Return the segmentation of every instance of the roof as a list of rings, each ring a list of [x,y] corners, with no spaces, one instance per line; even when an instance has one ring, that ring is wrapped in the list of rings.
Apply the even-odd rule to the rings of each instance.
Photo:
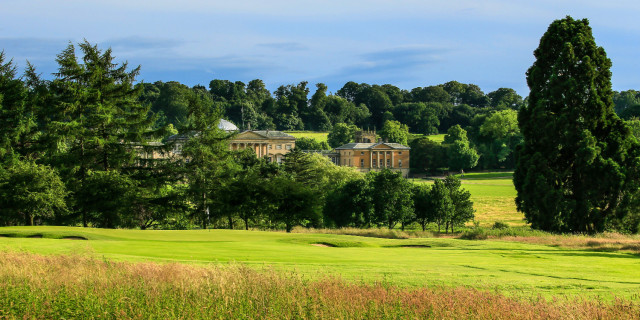
[[[226,131],[237,131],[238,129],[238,127],[229,121],[228,121],[224,119],[220,119],[220,121],[218,125],[218,128]]]
[[[382,142],[380,143],[349,143],[341,146],[337,148],[334,149],[336,150],[359,149],[373,149],[378,146],[383,145],[384,145],[391,148],[392,149],[409,150],[411,148],[398,143],[392,143]]]
[[[251,131],[244,131],[246,132],[251,132],[269,139],[282,139],[291,140],[291,139],[295,140],[295,137],[281,131],[265,130]]]

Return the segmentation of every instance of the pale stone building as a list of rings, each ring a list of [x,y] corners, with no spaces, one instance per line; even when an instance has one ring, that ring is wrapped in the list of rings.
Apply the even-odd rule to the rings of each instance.
[[[404,177],[408,177],[409,171],[410,148],[401,144],[381,142],[375,143],[358,143],[356,142],[343,145],[335,149],[337,156],[334,152],[332,161],[341,166],[347,166],[354,167],[362,172],[366,172],[379,170],[387,168],[393,171],[400,171]]]
[[[281,163],[285,154],[295,148],[295,137],[280,131],[267,130],[255,131],[248,130],[238,134],[229,141],[230,150],[239,150],[248,148],[253,149],[259,158],[266,157],[272,162]]]

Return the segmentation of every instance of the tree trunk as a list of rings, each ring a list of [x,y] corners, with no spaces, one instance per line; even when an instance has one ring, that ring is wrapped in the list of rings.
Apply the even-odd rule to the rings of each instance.
[[[245,230],[249,230],[248,227],[248,218],[244,219],[243,219],[245,223]]]
[[[202,223],[202,227],[203,229],[207,229],[208,215],[208,209],[206,205],[206,194],[204,191],[202,194],[202,208],[203,212]]]
[[[86,169],[84,165],[85,164],[81,164],[80,172],[81,180],[81,188],[82,188],[86,178]],[[82,209],[81,207],[82,222],[84,228],[88,227],[87,217],[86,212],[83,207]],[[83,161],[85,152],[84,147],[84,141],[82,140],[80,144],[81,148],[81,161]]]
[[[232,214],[230,213],[229,212],[228,219],[229,229],[234,229],[233,218]]]

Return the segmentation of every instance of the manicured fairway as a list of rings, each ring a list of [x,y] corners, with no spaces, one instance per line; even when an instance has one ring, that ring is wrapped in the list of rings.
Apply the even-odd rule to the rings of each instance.
[[[490,226],[497,221],[503,222],[513,226],[520,226],[525,225],[523,214],[517,211],[515,204],[516,191],[512,179],[512,172],[491,172],[487,173],[468,173],[461,177],[463,188],[469,191],[476,210],[476,216],[475,220],[480,222],[481,226]],[[414,182],[419,183],[433,183],[433,180],[415,179]]]
[[[637,255],[609,252],[596,252],[501,241],[474,241],[432,238],[396,240],[337,235],[311,234],[290,234],[274,232],[226,230],[154,231],[92,229],[61,227],[0,227],[0,234],[15,236],[43,235],[43,238],[0,237],[0,250],[23,251],[45,254],[79,254],[114,260],[176,262],[203,264],[237,262],[256,268],[270,268],[283,271],[294,271],[312,279],[328,274],[341,276],[349,281],[379,281],[410,287],[437,286],[467,286],[484,289],[495,289],[508,294],[531,296],[539,295],[583,295],[609,298],[613,295],[631,298],[640,294],[640,259]],[[90,240],[51,239],[51,237],[80,236]],[[312,244],[332,245],[336,247],[320,247]]]

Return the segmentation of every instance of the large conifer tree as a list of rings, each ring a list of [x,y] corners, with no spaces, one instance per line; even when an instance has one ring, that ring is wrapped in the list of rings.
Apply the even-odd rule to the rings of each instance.
[[[626,216],[630,208],[630,203],[638,192],[638,147],[630,138],[629,130],[614,112],[612,98],[610,62],[603,48],[597,46],[587,20],[576,20],[569,17],[553,22],[541,39],[539,47],[534,52],[536,60],[527,73],[527,81],[530,88],[529,105],[520,110],[518,119],[525,143],[518,148],[514,181],[518,194],[516,200],[517,207],[534,228],[562,232],[599,232]]]
[[[56,57],[59,67],[55,79],[50,83],[53,105],[48,107],[50,115],[47,132],[58,149],[53,161],[65,176],[67,184],[74,193],[78,193],[85,183],[90,171],[120,171],[135,165],[140,152],[139,146],[145,143],[155,118],[149,116],[149,106],[142,105],[138,100],[143,86],[135,86],[135,79],[139,73],[140,66],[129,70],[127,63],[115,64],[111,49],[102,50],[86,41],[78,45],[83,56],[79,58],[76,54],[76,48],[72,43]],[[83,225],[87,226],[87,208],[77,207],[82,214]],[[77,200],[76,204],[83,203]]]

